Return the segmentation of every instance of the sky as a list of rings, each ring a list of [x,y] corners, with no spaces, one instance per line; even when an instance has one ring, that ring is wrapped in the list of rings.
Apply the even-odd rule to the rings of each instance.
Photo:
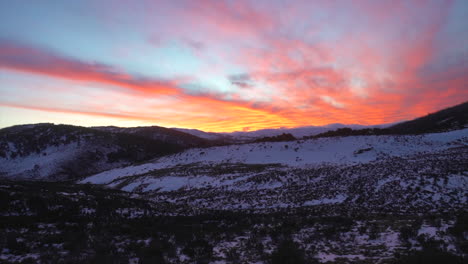
[[[22,124],[45,122],[91,126],[109,125],[129,127],[155,125],[167,127],[191,128],[215,132],[248,131],[266,128],[317,126],[335,123],[371,125],[397,122],[414,118],[451,106],[468,101],[468,0],[442,1],[306,0],[277,1],[273,0],[181,0],[169,1],[147,0],[129,1],[125,0],[73,1],[50,0],[34,1],[0,1],[0,127]]]

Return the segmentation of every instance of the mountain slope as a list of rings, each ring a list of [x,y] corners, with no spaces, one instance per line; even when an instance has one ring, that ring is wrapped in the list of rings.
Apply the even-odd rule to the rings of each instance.
[[[210,140],[174,129],[171,129],[157,126],[141,127],[135,127],[125,128],[110,126],[106,127],[92,127],[95,129],[108,132],[128,134],[141,137],[147,138],[153,140],[158,140],[177,145],[186,148],[192,147],[196,147],[211,146],[214,142],[210,141]]]
[[[191,215],[211,215],[205,223],[215,225],[222,219],[221,241],[214,238],[213,257],[223,263],[271,263],[271,259],[252,256],[266,256],[275,257],[285,241],[297,241],[297,245],[288,244],[288,248],[299,255],[319,263],[414,263],[418,261],[440,263],[447,261],[460,264],[466,256],[466,222],[468,211],[468,129],[433,134],[409,135],[357,136],[313,139],[288,142],[266,142],[188,150],[174,155],[169,155],[148,163],[110,170],[81,180],[81,184],[89,183],[100,184],[110,189],[123,190],[171,209],[170,214]],[[239,238],[232,239],[230,225],[225,221],[236,217],[249,222],[244,233],[236,227]],[[221,249],[234,248],[242,260],[229,258],[232,254]],[[174,263],[191,263],[178,259]]]
[[[343,137],[352,136],[375,135],[408,135],[443,132],[461,129],[468,127],[468,102],[456,106],[441,110],[435,113],[409,121],[403,122],[393,125],[385,125],[358,129],[347,127],[339,128],[335,130],[331,130],[317,134],[304,137],[304,139],[328,137]]]
[[[468,163],[468,129],[449,132],[416,136],[363,136],[336,138],[324,138],[293,142],[272,142],[215,147],[203,149],[192,149],[173,155],[166,156],[149,163],[106,171],[82,180],[82,183],[100,184],[127,191],[144,193],[157,200],[169,201],[175,204],[188,204],[199,209],[244,209],[267,210],[284,207],[292,207],[334,205],[333,210],[341,210],[341,204],[354,205],[342,208],[365,208],[372,211],[401,209],[418,211],[427,208],[426,202],[434,203],[434,210],[444,209],[444,203],[451,202],[450,207],[463,209],[468,191]],[[431,195],[438,193],[438,201],[433,201]],[[426,191],[424,195],[418,194],[422,188]],[[381,201],[374,204],[366,204],[370,201]]]
[[[461,104],[448,108],[439,111],[413,120],[397,124],[388,128],[392,133],[401,134],[415,134],[437,132],[459,129],[463,128],[468,126],[468,102],[466,102]]]
[[[156,157],[181,151],[189,146],[185,141],[178,142],[147,138],[137,135],[99,130],[67,125],[37,124],[9,127],[0,130],[0,175],[8,178],[53,179],[71,179],[123,165],[127,165]],[[190,135],[183,135],[187,137],[193,137]]]

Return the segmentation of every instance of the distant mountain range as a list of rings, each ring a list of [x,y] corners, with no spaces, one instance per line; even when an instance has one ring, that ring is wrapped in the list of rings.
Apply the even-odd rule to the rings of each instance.
[[[460,129],[468,125],[468,101],[461,104],[445,109],[436,112],[423,117],[417,118],[413,120],[396,123],[384,124],[367,126],[356,124],[341,124],[339,123],[322,126],[308,126],[293,128],[263,129],[254,131],[240,131],[225,133],[218,133],[206,132],[194,129],[187,129],[173,128],[176,130],[191,134],[203,138],[211,140],[220,140],[226,142],[249,142],[259,138],[277,136],[283,134],[290,134],[296,138],[310,137],[331,131],[345,128],[349,128],[354,130],[369,129],[387,129],[387,134],[415,134],[447,131],[456,129]]]
[[[353,124],[351,125],[337,124],[331,124],[323,126],[309,126],[293,128],[266,129],[259,130],[255,131],[245,132],[238,131],[240,132],[225,133],[238,140],[247,141],[252,140],[257,138],[277,136],[283,134],[290,134],[297,138],[303,138],[301,137],[316,135],[328,131],[340,128],[349,127],[354,129],[358,129],[368,127],[366,126]]]
[[[182,131],[202,138],[214,140],[236,141],[247,142],[259,138],[266,137],[270,137],[280,135],[285,133],[290,134],[297,138],[314,135],[339,128],[350,127],[355,129],[364,128],[367,126],[359,125],[330,124],[325,126],[309,126],[293,128],[264,129],[253,131],[241,131],[221,133],[206,132],[194,129],[187,129],[173,128],[176,130]]]

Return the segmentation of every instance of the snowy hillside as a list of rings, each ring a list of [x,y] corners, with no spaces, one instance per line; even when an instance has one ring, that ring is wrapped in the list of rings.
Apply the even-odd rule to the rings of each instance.
[[[0,129],[0,176],[11,178],[20,178],[58,180],[71,179],[124,165],[128,165],[166,154],[170,154],[182,150],[183,146],[158,140],[154,140],[126,134],[102,131],[81,127],[64,125],[42,124],[18,126]]]
[[[105,127],[91,127],[94,129],[114,133],[119,133],[132,135],[141,137],[146,138],[152,140],[157,140],[173,144],[178,145],[183,148],[209,146],[211,139],[202,137],[176,129],[172,129],[163,127],[156,126],[138,127],[120,127],[109,126]]]
[[[166,156],[149,163],[110,170],[90,177],[83,181],[105,183],[104,179],[113,180],[119,177],[143,174],[156,169],[160,169],[195,163],[218,164],[230,163],[255,164],[278,164],[291,167],[305,167],[323,164],[334,164],[339,165],[363,163],[394,156],[399,157],[407,155],[440,151],[455,147],[468,146],[468,129],[449,132],[414,136],[363,136],[332,138],[324,138],[286,142],[271,142],[244,144],[198,149],[192,149],[173,155]]]
[[[334,210],[340,210],[345,204],[347,209],[366,210],[412,211],[427,210],[431,207],[437,210],[444,208],[443,204],[450,203],[445,209],[455,208],[463,208],[468,194],[468,179],[466,175],[468,171],[468,129],[451,132],[413,136],[368,136],[333,138],[325,138],[303,141],[248,144],[188,150],[178,154],[166,156],[149,163],[110,170],[79,181],[83,183],[103,184],[110,187],[144,194],[154,200],[170,202],[176,205],[189,204],[193,207],[203,209],[248,209],[267,210],[286,207],[290,208],[307,206],[320,207],[333,206]],[[432,204],[429,208],[427,202]]]

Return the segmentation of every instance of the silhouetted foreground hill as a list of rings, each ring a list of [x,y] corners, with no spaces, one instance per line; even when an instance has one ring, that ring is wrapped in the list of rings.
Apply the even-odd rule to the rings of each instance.
[[[467,102],[445,109],[439,111],[413,120],[404,122],[385,128],[375,128],[353,129],[347,127],[321,133],[317,135],[305,137],[306,139],[311,138],[331,137],[342,136],[376,135],[405,135],[431,133],[442,132],[460,129],[462,129],[468,126],[468,102]]]
[[[467,102],[448,108],[439,111],[413,120],[400,123],[390,127],[389,129],[392,133],[401,134],[417,134],[424,133],[439,132],[459,129],[463,128],[468,125],[468,102]]]

